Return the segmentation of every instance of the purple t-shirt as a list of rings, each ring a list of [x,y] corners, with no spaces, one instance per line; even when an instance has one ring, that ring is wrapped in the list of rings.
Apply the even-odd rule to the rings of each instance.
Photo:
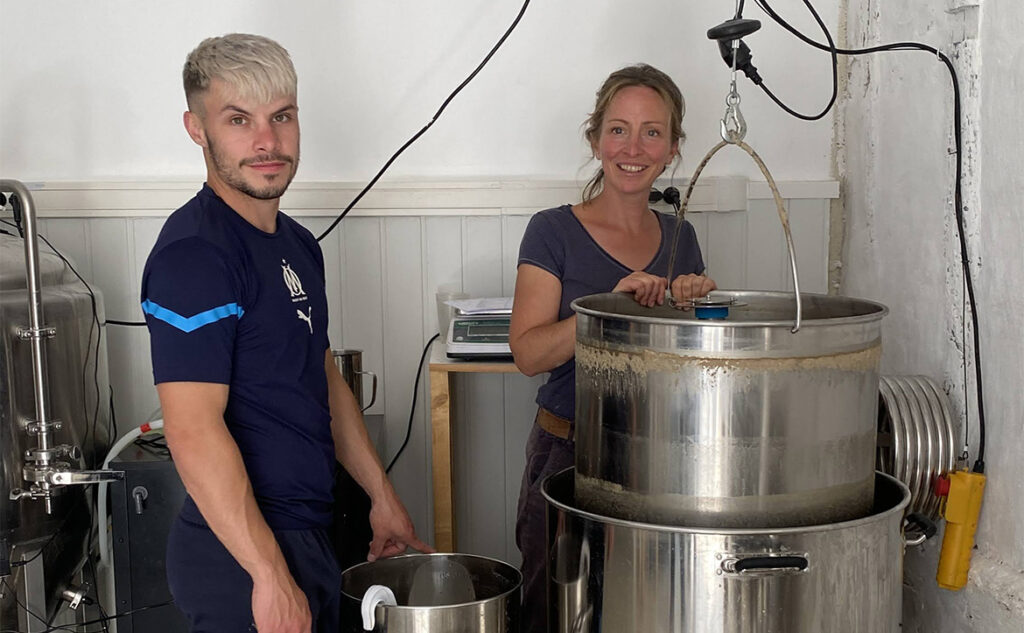
[[[634,271],[618,261],[608,253],[593,239],[573,213],[571,205],[562,206],[538,212],[532,217],[521,242],[518,265],[527,264],[534,265],[555,275],[561,282],[562,290],[558,319],[563,320],[572,316],[571,302],[579,297],[611,291],[620,280]],[[575,411],[575,360],[571,359],[552,370],[546,383],[539,389],[536,401],[538,405],[563,418],[573,420]],[[673,277],[686,274],[700,274],[705,268],[694,229],[690,223],[685,221],[680,232]],[[652,260],[643,270],[651,274],[666,276],[676,224],[676,217],[652,211],[658,218],[661,228],[661,245]]]

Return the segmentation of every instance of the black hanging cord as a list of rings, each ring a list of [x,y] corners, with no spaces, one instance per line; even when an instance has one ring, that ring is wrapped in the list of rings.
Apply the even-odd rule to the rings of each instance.
[[[472,72],[444,101],[427,124],[407,141],[392,155],[378,172],[323,233],[316,240],[322,241],[378,181],[403,152],[423,135],[426,131],[430,129],[450,103],[475,77],[484,67],[515,29],[524,15],[531,0],[525,0],[513,22],[481,62]]]
[[[970,306],[974,352],[979,432],[979,443],[977,457],[972,468],[973,472],[983,473],[986,435],[978,312],[966,240],[962,195],[963,162],[962,153],[962,120],[960,88],[955,68],[950,58],[936,48],[917,42],[901,42],[859,49],[837,49],[829,36],[829,45],[824,45],[809,38],[790,25],[773,10],[766,0],[754,0],[757,5],[770,17],[784,28],[812,47],[832,53],[853,56],[890,51],[913,50],[924,51],[936,56],[947,68],[952,82],[954,102],[954,136],[956,160],[954,191],[954,203],[963,273]],[[969,407],[965,400],[965,419],[969,422]]]
[[[828,49],[831,54],[832,86],[832,93],[828,103],[821,112],[815,115],[804,115],[793,110],[784,104],[764,83],[760,84],[761,89],[778,105],[785,111],[796,118],[808,121],[814,121],[823,118],[832,108],[837,98],[838,92],[838,66],[837,53],[833,39],[827,27],[817,12],[808,0],[803,1],[822,30],[829,44]]]
[[[418,388],[422,372],[423,364],[432,343],[440,337],[440,333],[435,333],[426,344],[419,360],[413,391],[412,403],[407,427],[405,437],[402,444],[386,468],[386,474],[390,473],[393,467],[409,442],[413,423],[417,400]]]

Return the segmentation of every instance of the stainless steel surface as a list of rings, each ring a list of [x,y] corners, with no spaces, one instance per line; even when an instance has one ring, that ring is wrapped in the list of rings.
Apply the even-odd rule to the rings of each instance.
[[[371,585],[383,585],[391,589],[399,606],[378,605],[375,610],[376,624],[372,631],[396,633],[518,633],[521,576],[518,570],[503,562],[478,556],[462,554],[414,554],[364,563],[350,568],[342,574],[343,608],[343,631],[354,633],[362,631],[359,609],[363,595]],[[476,600],[459,604],[438,604],[434,606],[402,606],[408,604],[410,591],[418,568],[431,564],[438,557],[444,557],[466,569],[472,581]],[[437,594],[442,597],[446,591],[439,585]]]
[[[580,509],[575,500],[571,468],[547,479],[543,485],[548,515],[550,631],[574,633],[897,633],[900,629],[904,543],[902,535],[903,514],[911,496],[905,485],[882,473],[875,474],[875,503],[866,517],[845,522],[795,528],[721,530],[659,526],[604,517]]]
[[[41,338],[23,337],[19,332],[34,326],[28,299],[30,283],[24,256],[25,242],[17,236],[0,235],[0,430],[0,454],[3,458],[0,485],[0,533],[11,546],[13,560],[42,547],[45,552],[38,559],[42,581],[27,582],[25,567],[17,567],[8,582],[18,590],[19,599],[48,605],[39,611],[56,608],[61,586],[81,565],[86,549],[86,536],[92,520],[84,487],[50,487],[50,515],[44,503],[28,499],[11,500],[12,491],[30,487],[25,484],[26,466],[31,479],[45,479],[51,474],[98,466],[109,445],[109,388],[106,347],[93,317],[92,302],[84,287],[58,257],[44,249],[35,250],[38,261],[38,292],[47,329],[57,329],[57,336]],[[8,592],[0,601],[0,629],[17,622],[15,596]],[[36,380],[33,361],[37,341],[46,359],[44,381]],[[36,408],[39,384],[45,384],[50,397],[42,412]],[[41,443],[38,438],[43,416],[49,421],[50,438]],[[100,322],[104,318],[102,297],[96,291],[96,310]],[[12,191],[8,181],[2,182],[0,189]]]
[[[957,446],[950,404],[944,391],[927,376],[882,376],[880,380],[880,396],[878,422],[879,437],[876,464],[877,468],[899,479],[909,487],[912,497],[911,510],[925,515],[934,520],[938,519],[940,498],[933,494],[934,480],[955,468]]]
[[[55,328],[44,326],[43,307],[39,263],[37,224],[33,199],[27,188],[17,180],[0,180],[0,191],[12,193],[20,203],[22,212],[21,223],[24,234],[23,240],[28,313],[28,325],[18,328],[18,338],[29,341],[31,349],[31,371],[33,387],[35,417],[30,432],[37,437],[37,447],[41,450],[26,466],[26,481],[34,481],[28,491],[11,490],[12,499],[31,498],[42,498],[47,513],[53,512],[51,484],[47,481],[33,478],[30,469],[38,469],[43,473],[51,468],[51,453],[53,432],[59,423],[51,417],[46,354],[44,348],[44,339],[55,334]]]
[[[335,362],[343,378],[349,386],[356,398],[357,403],[361,411],[365,411],[375,403],[377,395],[378,380],[377,375],[373,372],[362,370],[362,350],[345,349],[332,351]],[[362,378],[365,374],[370,376],[372,380],[370,403],[364,406],[364,394]]]
[[[77,485],[116,481],[124,479],[123,472],[107,470],[67,470],[54,472],[49,475],[49,480],[52,484],[59,485]]]
[[[50,333],[44,331],[43,307],[40,275],[36,216],[33,199],[27,188],[20,181],[10,180],[0,180],[0,191],[13,193],[21,203],[26,272],[26,285],[28,304],[28,328],[19,331],[18,335],[31,341],[32,376],[35,401],[35,421],[45,424],[50,423],[49,396],[47,385],[46,358],[43,347],[43,338]],[[39,444],[41,448],[48,448],[49,429],[41,429],[39,436]]]
[[[576,474],[581,507],[601,514],[656,523],[713,527],[773,527],[829,523],[862,516],[872,503],[881,325],[886,308],[877,302],[805,293],[803,329],[792,334],[793,301],[788,293],[719,290],[714,295],[748,304],[732,308],[725,320],[697,320],[692,313],[665,306],[644,308],[622,293],[593,295],[572,302],[577,314],[576,377]]]

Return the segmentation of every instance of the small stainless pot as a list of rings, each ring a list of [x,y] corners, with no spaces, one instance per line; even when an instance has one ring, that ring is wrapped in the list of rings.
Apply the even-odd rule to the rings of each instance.
[[[519,571],[507,563],[475,555],[439,553],[406,555],[359,564],[344,571],[342,576],[343,608],[342,620],[344,633],[363,633],[360,609],[364,594],[372,585],[382,585],[392,590],[398,606],[377,605],[374,610],[375,625],[371,630],[377,633],[518,633],[518,627],[522,577]],[[465,568],[472,582],[476,600],[455,604],[407,606],[418,568],[435,564],[439,557]],[[444,588],[438,586],[438,594],[444,594]]]

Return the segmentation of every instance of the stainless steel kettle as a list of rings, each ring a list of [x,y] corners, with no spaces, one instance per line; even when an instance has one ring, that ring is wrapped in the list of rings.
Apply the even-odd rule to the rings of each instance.
[[[375,373],[362,370],[362,350],[343,349],[341,350],[331,350],[335,363],[344,379],[354,394],[360,411],[364,412],[376,402],[378,378]],[[364,374],[372,378],[370,403],[364,406],[364,394],[362,378]]]

